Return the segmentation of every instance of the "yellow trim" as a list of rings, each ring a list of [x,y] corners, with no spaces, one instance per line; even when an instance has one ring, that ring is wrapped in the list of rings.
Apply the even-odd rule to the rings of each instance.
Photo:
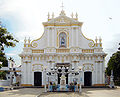
[[[28,62],[26,63],[30,63],[32,62]],[[22,62],[25,63],[27,62]]]
[[[31,84],[21,84],[21,86],[34,86]]]
[[[17,70],[14,72],[21,72],[21,70]]]
[[[26,47],[26,44],[24,44],[24,47]]]
[[[47,26],[82,26],[82,23],[78,23],[80,24],[60,24],[62,25],[58,24],[42,24],[46,27]]]
[[[43,32],[42,36],[40,38],[34,40],[31,42],[31,47],[36,48],[38,45],[37,43],[34,43],[34,44],[33,43],[34,41],[37,41],[40,40],[43,36],[45,34],[45,32]],[[33,44],[33,45],[32,45]]]
[[[95,84],[92,86],[105,86],[105,84]]]
[[[56,49],[56,53],[69,53],[70,51],[70,49]]]
[[[42,50],[37,49],[36,50],[32,50],[32,53],[44,53],[44,48],[43,50],[41,49]]]
[[[93,43],[93,45],[90,45],[91,41],[88,45],[90,46],[88,47],[94,47],[95,46],[95,42],[91,39],[90,39],[85,36],[84,35],[81,30],[80,32],[83,36],[85,38],[88,40],[92,41]]]
[[[82,49],[82,53],[94,53],[94,49]]]

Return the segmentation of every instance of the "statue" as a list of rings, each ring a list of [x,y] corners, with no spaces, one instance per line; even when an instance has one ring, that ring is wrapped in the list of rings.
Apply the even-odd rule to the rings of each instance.
[[[61,39],[61,45],[65,45],[65,40],[63,36]]]

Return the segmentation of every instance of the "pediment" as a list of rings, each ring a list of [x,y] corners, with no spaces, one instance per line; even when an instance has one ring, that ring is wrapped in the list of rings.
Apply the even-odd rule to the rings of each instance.
[[[78,21],[73,19],[66,16],[60,16],[56,18],[49,21],[49,23],[54,23],[52,22],[57,23],[67,23],[74,22],[78,22]]]
[[[59,16],[55,18],[51,19],[47,22],[43,22],[43,25],[50,25],[48,24],[61,25],[68,24],[68,25],[72,24],[71,25],[73,24],[80,25],[81,27],[82,23],[83,22],[80,22],[77,20],[73,18],[70,18],[64,15],[60,15],[62,16]]]

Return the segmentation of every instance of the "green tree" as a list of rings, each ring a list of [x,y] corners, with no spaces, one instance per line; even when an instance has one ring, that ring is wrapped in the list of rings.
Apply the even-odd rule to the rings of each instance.
[[[11,47],[15,47],[16,46],[16,42],[17,42],[19,41],[15,39],[10,33],[11,32],[8,32],[6,28],[2,27],[0,23],[0,61],[4,63],[1,65],[5,66],[8,66],[8,62],[4,52],[5,47],[8,47],[6,48]],[[1,66],[0,67],[1,69]]]
[[[2,65],[1,64],[0,69],[2,66],[6,67],[8,66],[8,61],[5,55],[6,54],[1,51],[0,52],[0,62],[2,62]]]
[[[120,83],[117,82],[120,82],[120,51],[118,51],[112,55],[113,56],[109,58],[111,59],[109,60],[107,65],[109,66],[106,68],[106,72],[109,77],[111,74],[111,70],[113,70],[114,80],[116,84],[120,84]]]

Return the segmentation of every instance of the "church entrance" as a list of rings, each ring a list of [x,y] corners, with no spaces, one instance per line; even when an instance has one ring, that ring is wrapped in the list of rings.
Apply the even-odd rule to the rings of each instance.
[[[42,86],[42,72],[34,72],[34,86]]]
[[[64,66],[65,70],[64,72],[66,79],[66,84],[68,84],[68,70],[70,66],[70,63],[58,63],[57,62],[56,67],[58,67],[58,84],[60,84],[60,78],[62,75],[62,69]],[[59,70],[59,68],[60,68],[60,69]]]
[[[84,86],[91,86],[92,84],[92,72],[84,72]]]
[[[60,84],[60,78],[62,75],[62,73],[58,73],[58,84]],[[68,84],[68,74],[65,75],[66,79],[66,84]]]

